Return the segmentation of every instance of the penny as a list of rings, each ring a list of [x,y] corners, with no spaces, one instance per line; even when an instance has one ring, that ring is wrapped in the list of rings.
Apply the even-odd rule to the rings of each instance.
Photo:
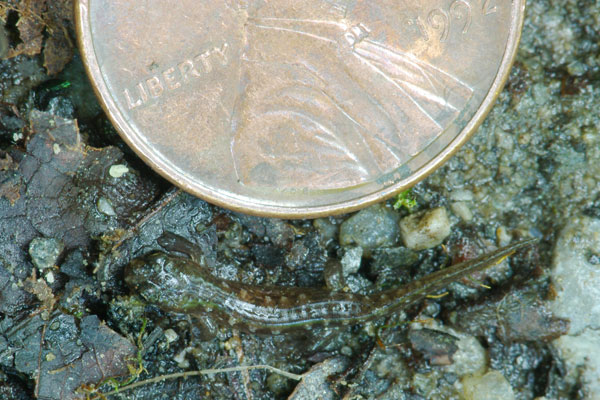
[[[258,215],[286,217],[313,217],[355,210],[391,196],[424,178],[453,154],[480,125],[506,81],[516,51],[523,20],[525,0],[253,0],[214,0],[206,3],[195,0],[77,0],[76,9],[80,47],[91,80],[106,111],[119,133],[141,158],[167,179],[190,193],[227,208]]]

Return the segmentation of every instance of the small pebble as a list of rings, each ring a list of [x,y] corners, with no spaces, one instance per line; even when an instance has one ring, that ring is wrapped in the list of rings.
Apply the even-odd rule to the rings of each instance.
[[[45,321],[47,321],[49,320],[51,315],[49,310],[43,310],[40,314],[41,319]]]
[[[194,348],[190,347],[184,348],[181,352],[174,356],[173,360],[177,363],[179,367],[184,369],[189,367],[191,365],[190,364],[186,357],[188,352],[189,352]]]
[[[178,335],[174,330],[169,328],[170,329],[168,329],[164,331],[164,335],[168,343],[172,343],[176,341],[177,340],[179,336]]]
[[[335,291],[339,291],[343,289],[345,285],[345,281],[340,260],[332,259],[327,261],[325,265],[323,273],[326,285],[329,290]]]
[[[338,234],[339,226],[334,224],[330,219],[326,218],[316,219],[313,223],[313,225],[318,231],[323,243],[328,243],[333,240]]]
[[[392,247],[397,243],[399,232],[398,224],[399,216],[395,211],[381,204],[378,204],[367,208],[354,215],[342,223],[340,227],[339,241],[342,246],[348,246],[357,245],[363,248],[365,257],[370,257],[371,251],[376,248],[385,247]]]
[[[357,273],[360,268],[363,254],[363,249],[358,246],[346,250],[341,260],[342,269],[344,277],[346,277],[351,274]]]
[[[120,178],[130,171],[129,170],[127,166],[122,164],[118,164],[111,166],[109,170],[109,175],[114,178]]]
[[[348,288],[350,292],[355,293],[363,293],[364,289],[369,288],[373,283],[366,278],[358,274],[352,274],[345,278],[346,287]]]
[[[445,371],[453,373],[460,377],[472,374],[481,374],[486,369],[487,359],[487,355],[486,351],[477,339],[473,336],[461,334],[460,340],[455,344],[458,346],[458,350],[453,354],[452,359],[453,363],[443,368]],[[448,332],[457,336],[457,333],[452,331]]]
[[[55,278],[53,273],[54,272],[50,271],[46,273],[45,278],[47,283],[51,285],[52,284],[55,282]]]
[[[514,400],[515,396],[512,388],[504,376],[499,371],[491,371],[481,376],[471,376],[464,378],[462,382],[465,398],[467,400]]]
[[[446,209],[442,207],[414,214],[404,218],[400,222],[400,229],[404,245],[409,248],[415,250],[422,250],[434,247],[442,243],[450,234],[451,228]]]
[[[505,246],[509,244],[512,240],[512,238],[506,227],[502,226],[501,226],[496,230],[497,242],[498,246]]]
[[[470,222],[473,218],[473,214],[470,207],[469,208],[469,203],[461,201],[459,202],[453,202],[450,206],[453,213],[455,214],[465,222]]]
[[[343,346],[340,350],[340,352],[341,354],[346,356],[351,357],[353,354],[352,348],[348,346]]]
[[[456,190],[451,192],[449,196],[452,201],[459,202],[470,202],[474,200],[474,197],[472,192],[468,190]]]
[[[108,216],[116,216],[116,213],[110,201],[104,197],[100,197],[97,202],[97,207],[98,211]]]
[[[29,253],[33,263],[40,271],[55,266],[60,255],[64,249],[64,244],[59,240],[52,238],[34,238],[29,245]]]

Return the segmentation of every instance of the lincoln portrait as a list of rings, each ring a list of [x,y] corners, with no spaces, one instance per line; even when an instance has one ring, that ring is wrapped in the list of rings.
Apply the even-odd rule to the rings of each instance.
[[[471,88],[444,70],[404,51],[383,35],[381,15],[385,15],[385,0],[262,0],[233,2],[245,18],[245,32],[239,76],[239,88],[231,121],[231,151],[238,180],[243,185],[286,189],[346,187],[363,183],[395,170],[441,134],[446,127],[456,119],[472,95]],[[394,8],[398,8],[403,0],[394,0]]]

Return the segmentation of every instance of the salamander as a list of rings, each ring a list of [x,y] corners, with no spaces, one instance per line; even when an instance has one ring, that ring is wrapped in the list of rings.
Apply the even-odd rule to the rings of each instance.
[[[246,332],[271,333],[276,334],[304,327],[360,324],[389,315],[410,305],[468,275],[495,265],[518,250],[532,244],[536,238],[517,242],[477,258],[459,263],[433,273],[402,286],[367,295],[331,291],[324,289],[250,285],[242,282],[220,279],[211,274],[210,269],[198,260],[156,252],[130,262],[125,270],[125,282],[148,302],[156,305],[166,311],[192,314],[200,317],[208,313],[231,326]]]

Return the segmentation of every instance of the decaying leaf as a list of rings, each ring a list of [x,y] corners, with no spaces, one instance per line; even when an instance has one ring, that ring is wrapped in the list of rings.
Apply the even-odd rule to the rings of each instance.
[[[0,170],[0,231],[7,233],[0,236],[0,253],[7,263],[15,267],[30,264],[25,250],[32,239],[39,236],[56,238],[62,241],[67,249],[88,246],[94,236],[125,227],[134,216],[149,205],[157,195],[159,189],[151,180],[142,178],[134,169],[128,167],[121,151],[114,147],[98,149],[87,146],[82,142],[76,122],[34,110],[30,116],[30,133],[25,151],[19,148],[9,149],[9,155],[12,160],[10,167]],[[111,168],[116,165],[127,173],[116,177],[110,174]],[[22,278],[29,276],[30,270]]]
[[[33,302],[34,297],[29,293],[19,287],[16,280],[6,267],[7,267],[0,257],[0,313],[10,316],[13,316],[22,312],[28,308]]]
[[[129,366],[137,348],[126,339],[107,327],[94,315],[86,317],[76,324],[75,317],[55,312],[47,322],[38,314],[17,325],[17,328],[3,333],[0,327],[0,337],[6,337],[6,342],[0,344],[0,351],[5,357],[4,362],[20,373],[29,375],[36,383],[36,394],[38,399],[57,400],[69,400],[86,398],[83,394],[75,392],[80,386],[92,384],[96,385],[111,377],[129,374]]]
[[[17,23],[17,27],[21,42],[8,50],[7,58],[11,58],[22,54],[32,56],[40,53],[42,47],[44,26],[43,14],[46,7],[46,0],[20,0],[14,5],[9,2],[4,2],[0,5],[2,9],[0,15],[7,16],[9,11],[16,11],[19,15],[19,19]]]
[[[70,38],[69,30],[73,25],[73,7],[72,0],[53,0],[48,2],[47,11],[47,15],[50,27],[48,39],[45,41],[43,53],[44,57],[44,65],[49,75],[54,75],[60,72],[72,58],[74,45]]]
[[[44,65],[49,75],[54,75],[60,72],[71,59],[73,55],[73,45],[69,31],[73,26],[72,0],[0,0],[0,20],[6,24],[10,12],[17,13],[18,19],[16,26],[20,42],[12,44],[7,53],[5,58],[11,58],[21,55],[33,56],[43,53],[44,57]]]
[[[25,281],[24,286],[25,290],[30,293],[36,296],[39,301],[42,302],[44,309],[50,310],[54,308],[54,304],[56,303],[56,299],[51,289],[48,285],[45,280],[41,278],[37,278],[34,268],[32,276]]]

